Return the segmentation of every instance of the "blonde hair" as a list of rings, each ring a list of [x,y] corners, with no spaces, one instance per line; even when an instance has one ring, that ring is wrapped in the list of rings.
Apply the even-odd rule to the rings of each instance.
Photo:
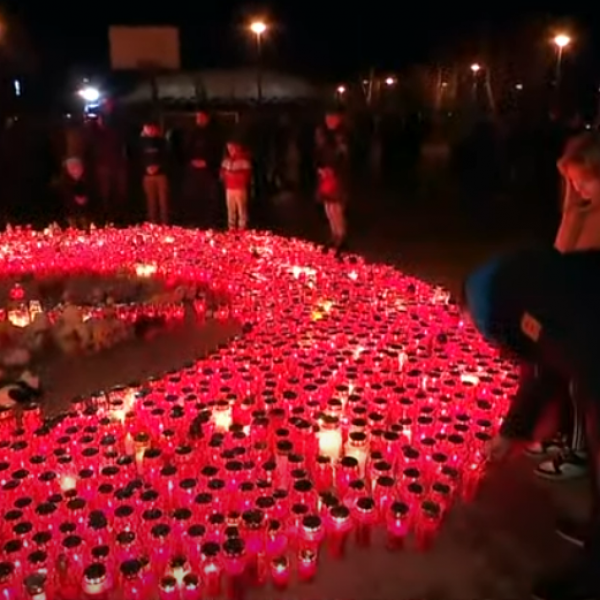
[[[580,167],[594,176],[600,177],[600,135],[596,132],[585,132],[569,139],[566,145],[562,155],[557,164],[560,172],[564,175],[566,169],[570,166],[576,166]]]

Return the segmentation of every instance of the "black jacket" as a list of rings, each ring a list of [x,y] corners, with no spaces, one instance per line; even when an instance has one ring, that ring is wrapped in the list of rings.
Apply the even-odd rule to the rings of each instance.
[[[600,251],[591,251],[561,254],[552,249],[514,252],[487,264],[473,273],[465,283],[465,299],[475,324],[485,337],[527,362],[539,365],[543,372],[553,373],[564,380],[575,380],[595,402],[600,402],[600,368],[597,351],[600,338]],[[540,415],[544,404],[551,400],[554,376],[540,378],[530,371],[524,378],[503,427],[503,434],[518,437],[527,436],[536,424],[532,422]]]
[[[165,138],[161,136],[141,136],[141,159],[145,174],[150,174],[148,169],[156,171],[153,174],[161,174],[165,173],[167,165],[167,144]]]

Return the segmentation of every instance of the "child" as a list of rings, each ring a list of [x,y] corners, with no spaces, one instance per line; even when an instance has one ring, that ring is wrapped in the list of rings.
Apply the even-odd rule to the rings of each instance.
[[[230,230],[243,230],[247,228],[248,214],[247,208],[248,200],[248,191],[251,180],[252,169],[250,159],[246,151],[238,141],[230,140],[226,146],[226,154],[221,165],[221,177],[225,190],[226,202],[228,217],[228,226]]]
[[[74,228],[85,229],[89,228],[91,220],[94,202],[93,191],[87,179],[81,159],[77,157],[71,157],[66,160],[64,164],[64,172],[59,183],[59,192],[63,205],[67,222],[69,226]]]
[[[336,251],[340,250],[346,238],[346,220],[345,215],[346,193],[344,182],[345,169],[347,154],[346,146],[341,133],[329,130],[317,130],[316,144],[317,158],[316,162],[318,179],[317,184],[317,198],[323,204],[329,224],[331,236],[331,244]]]

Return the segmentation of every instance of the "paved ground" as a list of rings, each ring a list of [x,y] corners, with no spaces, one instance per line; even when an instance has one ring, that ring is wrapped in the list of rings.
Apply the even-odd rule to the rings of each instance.
[[[286,594],[268,588],[249,592],[250,599],[373,600],[513,600],[528,598],[528,589],[537,574],[564,561],[571,549],[553,534],[552,523],[558,509],[584,516],[586,504],[585,485],[544,484],[534,480],[530,463],[524,459],[490,472],[474,503],[456,507],[433,550],[424,556],[409,549],[397,554],[388,553],[376,539],[370,550],[351,549],[344,562],[334,562],[324,556],[317,580],[311,584],[294,584]],[[389,205],[374,203],[354,211],[352,242],[354,249],[376,260],[386,260],[420,276],[456,289],[463,275],[483,257],[513,244],[528,242],[532,236],[527,232],[522,236],[496,234],[491,236],[448,215],[431,219],[430,211],[394,211],[395,217],[389,215]],[[119,362],[107,356],[89,360],[85,369],[71,370],[70,391],[86,391],[111,382],[134,379],[151,372],[168,368],[169,361],[182,362],[226,338],[231,332],[212,323],[200,330],[187,333],[187,343],[179,343],[185,336],[165,345],[159,338],[141,350],[129,348],[117,349]],[[315,238],[324,232],[322,220],[312,206],[288,205],[283,199],[273,210],[273,223],[278,231]],[[51,390],[64,383],[68,368],[64,364],[50,384]],[[124,371],[111,372],[111,366],[118,363],[131,365],[120,368]]]
[[[574,549],[554,535],[553,523],[557,513],[565,512],[584,519],[587,509],[586,483],[565,484],[547,483],[536,480],[532,473],[532,463],[524,457],[490,472],[474,502],[467,506],[456,507],[432,552],[424,556],[407,550],[398,555],[385,552],[379,544],[369,551],[354,551],[344,563],[327,565],[320,578],[310,586],[296,586],[290,597],[302,599],[389,600],[517,600],[529,597],[528,591],[536,576],[563,563]],[[546,234],[525,223],[498,220],[492,228],[466,222],[451,211],[435,207],[405,210],[394,206],[392,199],[386,203],[367,203],[351,212],[351,242],[353,249],[373,259],[389,262],[407,271],[456,291],[466,273],[486,257],[507,248],[534,243]],[[293,215],[293,206],[281,209],[278,224],[279,230],[293,235],[300,234],[314,239],[324,235],[326,227],[316,210],[304,207]],[[261,591],[254,598],[277,598]]]

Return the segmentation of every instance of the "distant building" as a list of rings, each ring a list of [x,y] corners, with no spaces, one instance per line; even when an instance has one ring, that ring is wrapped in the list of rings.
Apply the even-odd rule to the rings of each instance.
[[[155,80],[155,90],[161,104],[186,106],[201,103],[227,105],[256,103],[259,99],[257,73],[255,69],[236,69],[232,70],[213,70],[167,74],[157,76]],[[261,78],[262,101],[266,103],[290,103],[312,101],[319,99],[320,91],[317,86],[299,77],[270,71],[263,71]],[[140,82],[128,93],[121,98],[122,103],[129,105],[146,104],[153,100],[153,86],[150,80]]]

